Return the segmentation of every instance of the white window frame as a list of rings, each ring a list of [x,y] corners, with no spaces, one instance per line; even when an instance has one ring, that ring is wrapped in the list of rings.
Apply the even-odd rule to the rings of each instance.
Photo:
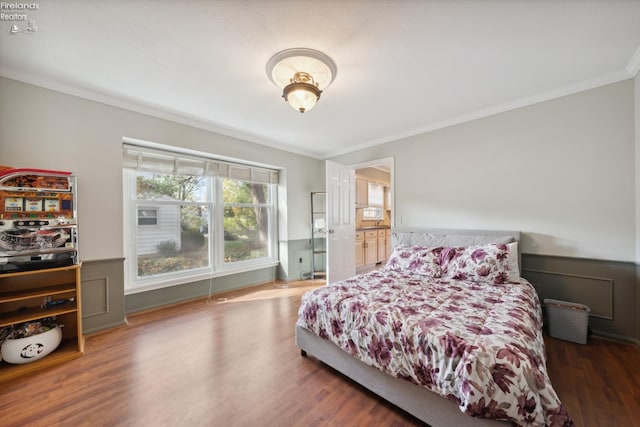
[[[209,215],[209,266],[191,270],[139,278],[137,274],[137,247],[138,209],[150,208],[150,204],[158,205],[155,201],[143,199],[137,199],[136,188],[136,180],[138,173],[135,169],[123,168],[124,204],[123,210],[124,220],[125,270],[125,295],[132,294],[209,279],[213,277],[223,276],[272,267],[278,265],[277,250],[277,184],[268,184],[269,198],[270,203],[255,205],[246,203],[246,207],[264,206],[268,208],[269,227],[268,240],[268,256],[263,258],[226,263],[224,261],[224,204],[222,198],[222,182],[224,177],[216,176],[208,176],[203,178],[210,180],[207,195],[207,203]],[[180,204],[186,205],[191,203],[181,200]]]

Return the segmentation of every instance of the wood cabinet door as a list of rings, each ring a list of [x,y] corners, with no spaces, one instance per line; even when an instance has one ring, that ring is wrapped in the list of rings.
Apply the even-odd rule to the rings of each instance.
[[[356,207],[364,207],[368,206],[368,181],[363,178],[356,177],[355,182],[356,180]]]
[[[386,257],[387,259],[391,256],[392,250],[391,231],[390,230],[386,230],[385,236],[386,238],[385,251],[386,249]]]
[[[391,189],[389,186],[385,186],[384,189],[384,209],[387,210],[391,210]]]
[[[365,239],[365,265],[373,264],[377,263],[378,247],[377,243],[378,241],[377,236]]]
[[[386,260],[387,259],[386,250],[386,237],[383,235],[382,237],[378,237],[377,244],[377,262],[382,262]]]
[[[365,262],[364,251],[364,241],[362,240],[356,240],[355,249],[355,254],[356,268],[361,267],[363,266]]]
[[[382,262],[386,260],[386,229],[378,229],[377,232],[377,261],[378,263]]]

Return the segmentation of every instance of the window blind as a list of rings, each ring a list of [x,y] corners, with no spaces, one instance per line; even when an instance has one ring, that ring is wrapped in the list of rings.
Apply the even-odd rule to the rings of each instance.
[[[125,143],[123,147],[123,168],[143,171],[150,171],[169,174],[177,174],[197,176],[216,176],[252,182],[274,184],[278,184],[278,170],[239,163],[235,163],[220,159],[194,156],[177,152],[166,151],[133,145]]]

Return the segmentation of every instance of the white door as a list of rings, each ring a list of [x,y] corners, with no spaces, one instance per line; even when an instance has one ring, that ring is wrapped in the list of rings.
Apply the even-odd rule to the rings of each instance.
[[[327,221],[327,257],[328,261],[327,268],[327,283],[345,279],[355,275],[355,178],[355,169],[326,160]]]

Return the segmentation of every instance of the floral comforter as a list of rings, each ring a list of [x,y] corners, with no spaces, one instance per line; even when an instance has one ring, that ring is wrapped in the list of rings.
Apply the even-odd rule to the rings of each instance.
[[[537,295],[531,284],[521,278],[519,283],[491,284],[441,278],[435,279],[400,271],[384,269],[361,275],[307,292],[303,297],[297,324],[334,343],[365,363],[392,375],[425,387],[457,403],[462,411],[471,416],[509,420],[524,426],[568,426],[573,424],[551,385],[546,371],[541,309]]]

